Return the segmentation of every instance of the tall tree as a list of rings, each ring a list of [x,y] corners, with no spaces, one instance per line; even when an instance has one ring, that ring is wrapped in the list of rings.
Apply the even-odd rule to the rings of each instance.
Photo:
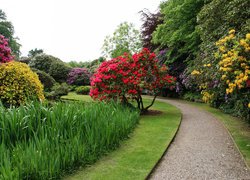
[[[1,34],[6,38],[9,40],[9,45],[12,51],[13,55],[15,55],[17,59],[20,55],[21,54],[20,49],[21,45],[17,42],[18,38],[16,37],[14,37],[14,28],[11,22],[7,20],[6,14],[0,9],[0,34]]]
[[[163,15],[163,23],[158,26],[156,30],[153,34],[153,42],[157,44],[158,42],[162,48],[167,47],[169,48],[168,55],[168,62],[171,63],[177,60],[184,60],[188,58],[192,59],[194,54],[198,51],[199,44],[201,43],[199,35],[195,28],[197,24],[196,20],[197,16],[204,4],[204,0],[168,0],[170,1],[163,2],[160,6],[160,10]]]
[[[114,32],[112,36],[106,36],[104,42],[102,49],[103,49],[103,53],[105,57],[113,57],[111,58],[117,57],[121,55],[125,52],[132,54],[139,51],[142,47],[141,37],[140,32],[136,29],[132,23],[124,22],[125,23],[121,23]]]
[[[152,35],[154,31],[155,31],[158,25],[163,23],[163,18],[161,13],[159,12],[155,13],[151,13],[148,9],[143,9],[145,10],[140,11],[142,17],[141,19],[143,22],[141,29],[142,39],[143,46],[144,48],[148,48],[150,51],[154,51],[159,45],[160,44],[156,44],[152,43]]]

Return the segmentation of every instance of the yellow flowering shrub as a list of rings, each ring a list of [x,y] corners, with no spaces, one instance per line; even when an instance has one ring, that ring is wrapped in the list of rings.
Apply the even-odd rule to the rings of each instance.
[[[12,62],[0,64],[0,99],[3,104],[7,106],[13,105],[15,106],[19,105],[29,99],[31,99],[44,100],[43,87],[43,86],[39,80],[38,75],[31,70],[28,65],[24,64],[25,63],[16,62],[12,61]]]
[[[217,48],[218,46],[219,51],[216,55],[219,60],[220,58],[219,65],[219,69],[221,72],[221,79],[227,86],[226,90],[226,94],[231,94],[237,89],[239,90],[246,87],[247,85],[247,81],[249,80],[250,72],[250,38],[250,33],[246,34],[246,37],[242,39],[238,39],[235,35],[235,30],[230,30],[228,35],[217,42],[216,43]]]
[[[233,28],[229,33],[219,40],[214,44],[217,49],[213,59],[204,59],[198,63],[196,63],[192,70],[190,69],[191,78],[193,78],[198,88],[201,92],[202,98],[203,101],[210,104],[215,107],[222,109],[225,112],[233,114],[244,118],[250,120],[250,32],[244,35],[240,34],[236,34],[236,32]]]

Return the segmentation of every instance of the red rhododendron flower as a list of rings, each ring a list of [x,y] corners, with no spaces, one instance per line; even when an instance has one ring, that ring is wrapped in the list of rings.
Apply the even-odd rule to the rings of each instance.
[[[143,91],[146,91],[150,94],[156,96],[160,91],[162,87],[172,87],[175,80],[175,78],[167,74],[167,67],[159,68],[158,62],[155,58],[155,54],[150,52],[148,49],[144,48],[140,53],[135,53],[132,57],[127,54],[110,60],[102,63],[95,74],[93,76],[91,82],[92,90],[91,88],[90,94],[92,98],[102,100],[114,99],[118,100],[120,99],[124,102],[128,102],[128,99],[132,99],[136,100],[138,104],[138,108],[142,110],[147,110],[148,107],[144,108],[141,96]]]

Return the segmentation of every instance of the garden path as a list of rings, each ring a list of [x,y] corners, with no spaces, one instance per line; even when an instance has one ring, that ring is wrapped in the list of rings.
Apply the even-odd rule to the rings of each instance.
[[[149,178],[150,179],[163,180],[193,179],[191,180],[200,179],[223,179],[227,180],[250,179],[250,171],[247,167],[229,134],[220,121],[219,121],[209,113],[179,100],[160,100],[176,106],[183,112],[183,119],[179,130],[173,142],[160,162]]]

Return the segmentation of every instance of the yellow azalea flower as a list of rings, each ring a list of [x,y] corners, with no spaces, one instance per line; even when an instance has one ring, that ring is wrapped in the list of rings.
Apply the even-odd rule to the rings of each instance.
[[[221,79],[224,80],[227,76],[226,75],[222,75]]]
[[[250,103],[248,103],[248,108],[250,108]]]
[[[246,35],[246,39],[250,40],[250,33],[247,33]]]
[[[193,75],[197,75],[201,74],[199,71],[195,70],[190,74]]]
[[[235,32],[234,28],[233,30],[232,28],[229,32],[229,34],[234,34]]]

